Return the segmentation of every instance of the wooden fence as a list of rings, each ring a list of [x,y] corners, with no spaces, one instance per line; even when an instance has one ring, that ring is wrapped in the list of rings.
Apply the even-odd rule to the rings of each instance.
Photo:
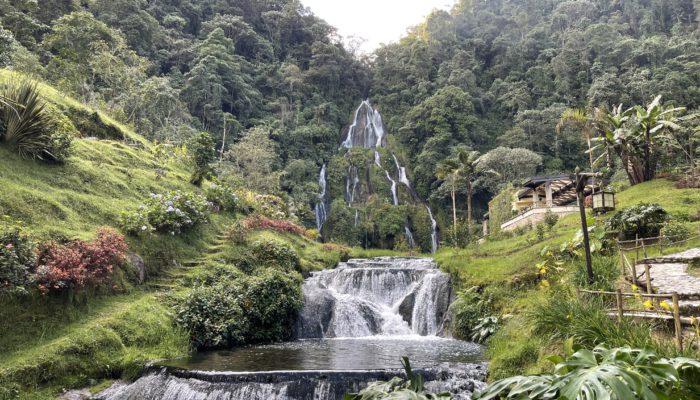
[[[684,318],[680,316],[679,301],[679,297],[678,293],[664,294],[642,293],[625,293],[618,289],[614,292],[585,290],[576,288],[577,296],[581,299],[583,294],[597,295],[602,296],[615,296],[616,309],[610,310],[609,315],[614,316],[620,321],[625,317],[644,318],[670,320],[674,320],[675,341],[679,350],[683,350],[682,323],[691,324],[690,318]],[[624,298],[636,298],[640,297],[654,300],[657,305],[655,310],[651,310],[625,309]],[[672,311],[660,310],[658,305],[663,300],[671,300]]]

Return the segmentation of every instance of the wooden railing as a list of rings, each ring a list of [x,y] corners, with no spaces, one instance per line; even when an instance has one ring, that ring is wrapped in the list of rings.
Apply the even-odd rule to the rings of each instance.
[[[649,249],[658,248],[661,256],[664,252],[664,248],[669,248],[693,241],[700,238],[700,236],[694,236],[676,241],[670,241],[680,236],[660,236],[649,238],[637,238],[633,240],[621,241],[616,241],[620,257],[620,265],[622,276],[633,284],[645,287],[648,293],[652,293],[652,289],[650,272],[651,264],[647,263],[644,264],[644,272],[638,273],[638,266],[640,261],[649,258]],[[631,261],[626,254],[635,252],[635,256]],[[644,281],[639,280],[644,277]]]
[[[620,322],[625,317],[632,317],[669,320],[673,319],[674,323],[675,339],[676,344],[679,350],[683,350],[682,325],[683,322],[690,323],[690,319],[685,317],[686,322],[680,315],[679,300],[679,293],[664,294],[642,293],[623,293],[620,289],[614,292],[585,290],[576,288],[578,298],[582,300],[582,294],[598,295],[599,296],[615,296],[616,308],[611,312]],[[657,304],[654,310],[625,309],[624,298],[646,298],[654,300]],[[671,300],[671,311],[660,310],[659,304],[663,300]]]

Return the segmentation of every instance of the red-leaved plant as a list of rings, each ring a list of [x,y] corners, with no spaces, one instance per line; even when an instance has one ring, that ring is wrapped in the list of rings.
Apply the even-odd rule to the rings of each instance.
[[[112,274],[114,266],[124,261],[125,253],[128,248],[123,236],[110,228],[100,228],[97,232],[97,238],[92,242],[87,242],[76,240],[63,245],[53,242],[47,242],[41,245],[39,249],[35,279],[39,289],[44,294],[69,290],[78,290],[88,286],[96,287],[108,281]]]
[[[302,236],[311,237],[306,229],[287,220],[279,219],[271,219],[260,214],[253,214],[245,219],[242,223],[243,227],[250,230],[265,229],[273,230],[282,233],[290,233]]]

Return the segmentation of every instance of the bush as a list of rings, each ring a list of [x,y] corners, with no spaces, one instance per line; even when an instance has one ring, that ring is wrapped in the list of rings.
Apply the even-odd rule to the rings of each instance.
[[[133,235],[143,232],[157,231],[162,233],[179,234],[199,224],[208,222],[210,204],[205,197],[192,193],[185,193],[177,191],[164,194],[152,194],[140,207],[138,211],[131,213],[123,213],[120,217],[120,226],[127,233]]]
[[[309,235],[309,231],[302,227],[295,224],[290,221],[282,219],[271,219],[260,214],[255,214],[248,217],[242,221],[242,225],[249,230],[272,230],[281,233],[291,233],[296,235],[308,237],[312,239]]]
[[[7,294],[26,293],[29,286],[32,281],[31,276],[35,269],[36,255],[36,244],[18,228],[12,228],[0,231],[0,294]]]
[[[297,274],[290,274],[272,269],[264,269],[254,276],[248,276],[238,273],[235,267],[225,266],[203,278],[202,284],[176,305],[176,322],[190,333],[191,342],[198,349],[227,347],[263,341],[275,341],[287,339],[291,336],[293,324],[302,305],[303,297],[301,290],[302,277]]]
[[[27,81],[18,84],[14,83],[5,88],[2,95],[7,101],[0,104],[0,139],[14,147],[22,157],[59,162],[64,160],[68,155],[70,144],[77,131],[70,121],[53,108],[49,107],[41,100],[37,85]]]
[[[690,224],[685,222],[677,221],[672,220],[667,222],[661,229],[661,233],[667,243],[671,243],[684,241],[690,238],[692,232]]]
[[[492,301],[490,297],[486,297],[480,292],[478,287],[474,287],[460,292],[457,299],[453,305],[453,334],[456,338],[470,341],[475,332],[475,328],[479,325],[481,319],[491,313],[491,305]]]
[[[226,238],[231,241],[235,244],[245,244],[248,236],[252,230],[245,224],[240,220],[235,222],[231,225],[227,227],[224,234]]]
[[[538,241],[540,242],[544,240],[546,231],[545,224],[541,223],[543,224],[537,224],[536,227],[536,233]]]
[[[597,256],[592,256],[592,266],[595,280],[592,286],[588,282],[585,258],[579,258],[574,261],[575,267],[574,273],[572,278],[573,282],[577,287],[586,288],[593,290],[614,291],[617,287],[617,282],[620,275],[620,267],[619,260],[615,257]]]
[[[125,253],[128,248],[123,236],[109,228],[100,228],[97,233],[97,237],[95,241],[88,243],[78,240],[62,245],[51,241],[40,245],[35,278],[39,289],[44,294],[51,292],[76,291],[87,286],[96,287],[108,281],[112,274],[114,266],[124,261]]]
[[[256,268],[262,266],[279,268],[285,271],[290,271],[297,270],[300,265],[300,258],[294,249],[290,246],[284,243],[274,240],[260,240],[253,243],[251,247],[252,261]]]
[[[559,219],[559,216],[553,213],[550,208],[545,214],[544,220],[544,224],[549,228],[550,232],[557,223]]]
[[[623,209],[616,213],[607,223],[607,228],[613,231],[617,231],[622,239],[635,239],[636,237],[643,238],[655,237],[659,236],[662,226],[669,218],[668,214],[659,204],[653,204],[641,203],[635,206]]]
[[[211,175],[212,171],[210,164],[215,161],[216,153],[214,141],[208,133],[202,132],[191,139],[188,144],[188,153],[194,169],[190,181],[193,184],[199,186],[203,180]]]
[[[225,184],[219,183],[211,183],[204,193],[207,199],[219,210],[234,211],[238,203],[237,197],[231,187]]]

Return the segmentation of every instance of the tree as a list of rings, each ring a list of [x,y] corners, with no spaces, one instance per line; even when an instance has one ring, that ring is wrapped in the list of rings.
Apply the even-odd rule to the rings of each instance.
[[[540,155],[524,148],[516,148],[498,147],[481,156],[481,160],[478,166],[479,171],[493,171],[497,174],[492,174],[480,173],[479,185],[488,189],[491,193],[496,194],[508,183],[515,183],[534,175],[542,164],[543,159]]]
[[[591,170],[592,172],[594,169],[594,159],[592,147],[593,130],[594,124],[593,118],[583,109],[566,109],[562,114],[556,128],[557,135],[559,135],[563,127],[568,124],[572,124],[578,127],[581,131],[587,142],[589,159]]]
[[[473,181],[480,170],[478,168],[480,161],[481,163],[480,153],[477,151],[470,151],[466,149],[460,149],[457,153],[457,157],[459,164],[457,173],[465,182],[467,194],[467,224],[470,235],[471,235],[472,218],[472,203]]]
[[[435,171],[435,176],[446,184],[450,186],[450,190],[452,203],[453,225],[453,236],[456,240],[457,234],[457,226],[456,203],[456,187],[458,179],[460,164],[457,159],[452,158],[444,160],[437,165]]]
[[[220,174],[223,179],[237,179],[244,183],[246,188],[263,193],[271,194],[279,191],[281,173],[278,169],[280,162],[277,144],[270,137],[269,127],[260,126],[248,130],[239,142],[234,144],[224,156],[224,160],[219,167]]]
[[[193,184],[199,186],[203,180],[211,174],[211,164],[216,158],[214,141],[208,133],[202,132],[191,139],[189,143],[188,150],[189,155],[194,168],[190,181]]]

